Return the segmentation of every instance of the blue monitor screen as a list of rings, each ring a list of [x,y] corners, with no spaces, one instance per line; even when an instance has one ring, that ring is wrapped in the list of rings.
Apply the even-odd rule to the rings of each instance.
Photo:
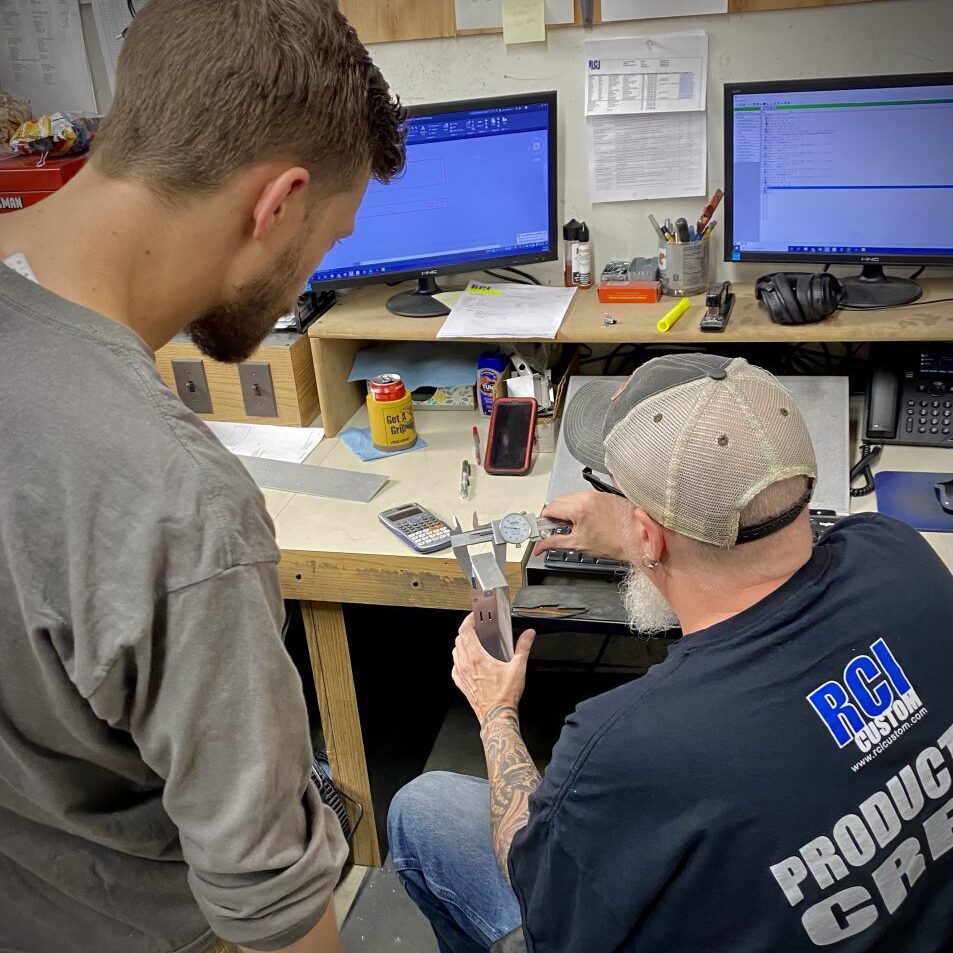
[[[909,85],[824,89],[819,82],[809,91],[735,92],[728,106],[732,117],[732,165],[730,257],[738,262],[751,255],[785,260],[788,255],[824,255],[831,258],[874,256],[953,256],[953,85]]]
[[[372,180],[356,217],[354,233],[331,249],[310,281],[331,284],[431,269],[466,270],[465,264],[537,254],[543,259],[554,243],[550,231],[550,103],[534,102],[412,115],[407,121],[407,161],[405,171],[386,186]]]

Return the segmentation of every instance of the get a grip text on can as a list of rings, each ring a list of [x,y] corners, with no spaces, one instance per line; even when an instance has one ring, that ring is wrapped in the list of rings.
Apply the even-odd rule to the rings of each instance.
[[[366,400],[372,442],[377,449],[387,452],[405,450],[415,445],[417,438],[411,396],[398,374],[381,374],[368,381],[368,392]]]

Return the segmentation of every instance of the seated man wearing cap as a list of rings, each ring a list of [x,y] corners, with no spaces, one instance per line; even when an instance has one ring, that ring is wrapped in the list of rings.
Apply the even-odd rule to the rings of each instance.
[[[616,394],[594,381],[570,407],[565,425],[581,461],[611,476],[620,495],[587,493],[555,500],[544,513],[573,521],[573,533],[542,542],[624,558],[633,566],[623,593],[633,628],[648,634],[679,624],[684,636],[647,675],[580,705],[568,720],[541,778],[522,742],[517,711],[533,634],[524,633],[513,661],[501,664],[484,652],[468,619],[455,647],[453,676],[480,720],[490,782],[443,773],[425,774],[396,795],[389,819],[391,857],[408,891],[433,924],[442,953],[526,946],[531,952],[788,953],[828,946],[842,953],[953,950],[953,576],[915,530],[875,514],[845,519],[812,545],[807,506],[817,469],[808,430],[790,395],[771,375],[740,360],[695,354],[662,357],[644,364]]]

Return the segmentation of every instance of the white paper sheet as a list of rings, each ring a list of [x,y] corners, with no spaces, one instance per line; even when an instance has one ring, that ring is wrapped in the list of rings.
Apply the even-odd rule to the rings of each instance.
[[[707,129],[705,112],[592,117],[587,120],[591,203],[703,195],[706,189]]]
[[[601,9],[601,18],[604,23],[613,21],[728,13],[728,0],[602,0]]]
[[[115,76],[119,53],[122,45],[122,32],[132,23],[126,0],[92,0],[94,18],[111,91],[115,92]],[[143,4],[141,0],[137,4],[137,9],[141,9]]]
[[[704,110],[706,106],[708,38],[704,31],[618,39],[589,41],[583,45],[587,68],[586,114],[590,116],[692,111]]]
[[[0,79],[0,88],[11,94],[29,100],[34,115],[74,111],[95,114],[96,104],[83,37],[78,0],[0,0]]]
[[[235,454],[301,464],[324,438],[323,428],[303,428],[211,421],[205,421],[212,432],[228,450]]]
[[[454,338],[500,339],[554,339],[577,289],[571,288],[511,284],[501,285],[488,285],[471,281],[458,300],[437,335],[437,339]]]
[[[502,28],[502,0],[455,0],[456,28],[460,30],[498,28]],[[574,22],[574,9],[573,0],[545,0],[544,4],[545,24],[561,24]]]

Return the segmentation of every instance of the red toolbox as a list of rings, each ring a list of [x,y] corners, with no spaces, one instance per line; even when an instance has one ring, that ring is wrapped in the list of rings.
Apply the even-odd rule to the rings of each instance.
[[[42,166],[38,165],[40,160],[38,156],[12,156],[0,159],[0,213],[14,211],[35,204],[59,188],[75,175],[87,160],[87,154],[57,158],[48,158]]]

